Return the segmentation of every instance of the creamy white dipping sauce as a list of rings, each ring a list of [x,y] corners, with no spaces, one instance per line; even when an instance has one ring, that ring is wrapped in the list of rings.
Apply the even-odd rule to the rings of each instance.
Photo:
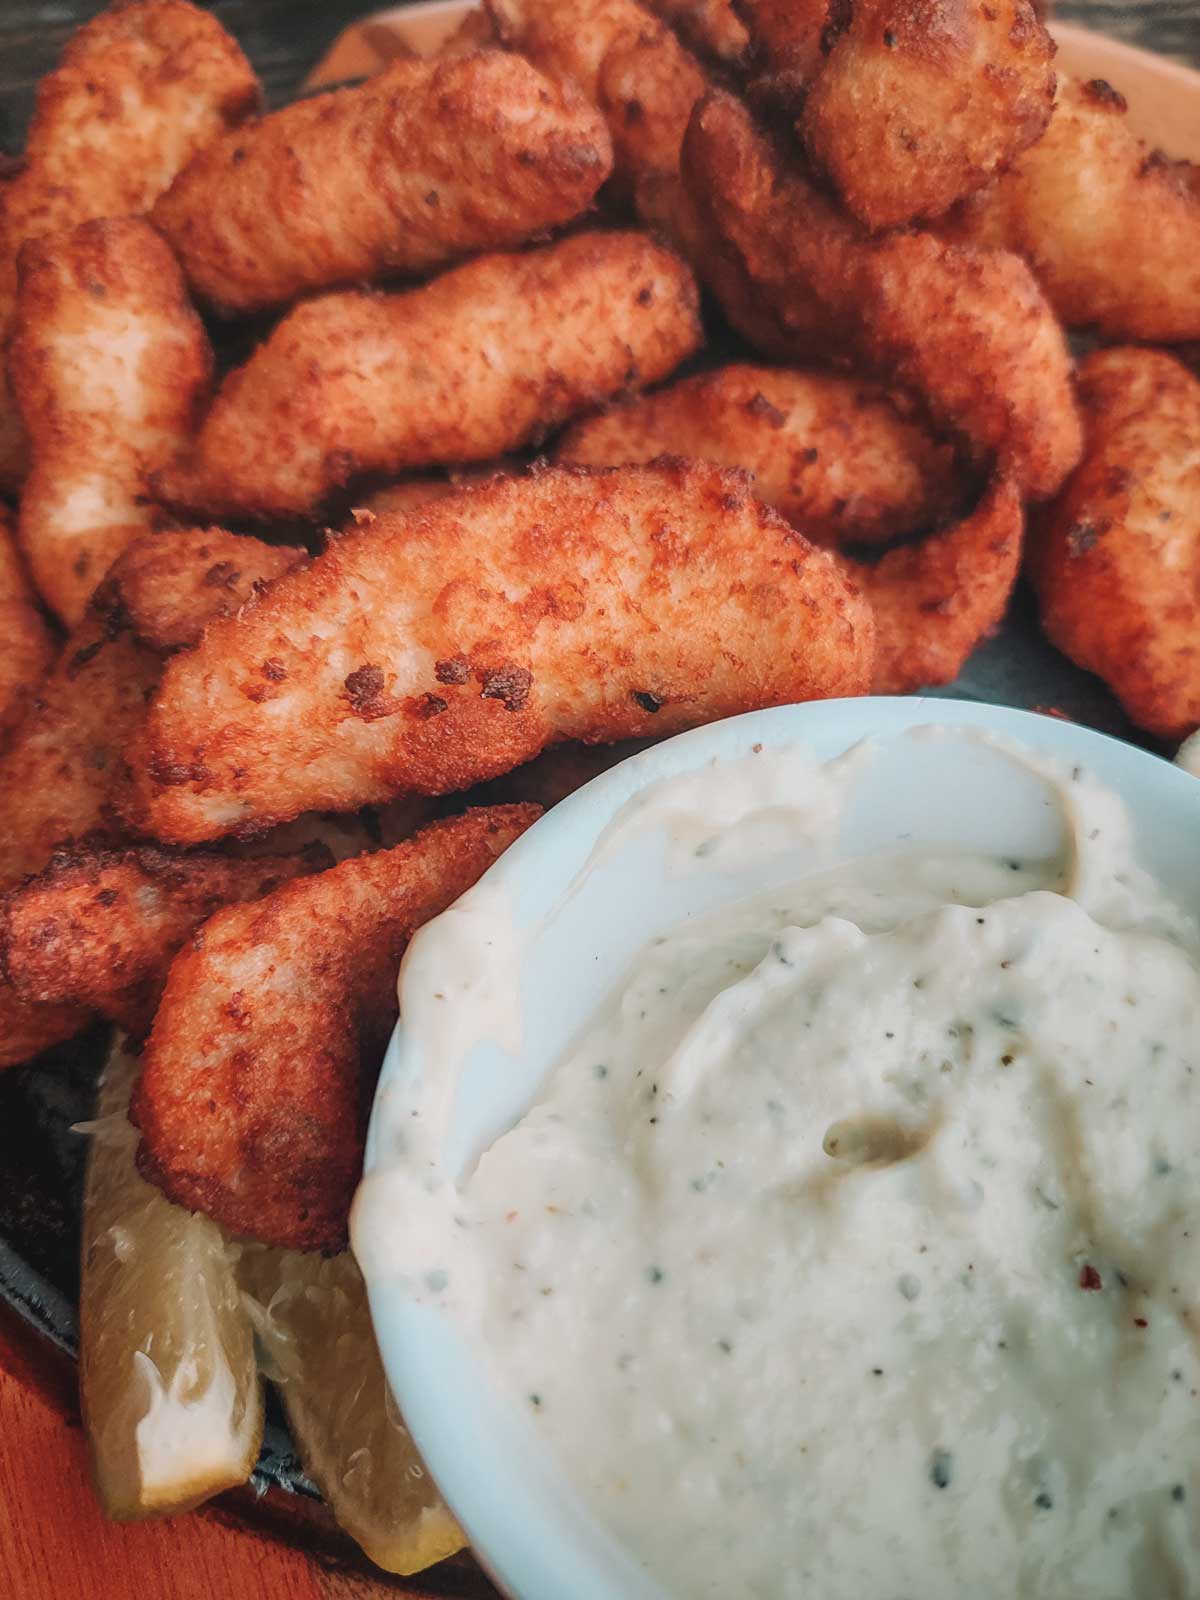
[[[1200,978],[1195,927],[1132,862],[1119,802],[1078,782],[1063,809],[1074,835],[1067,861],[1036,864],[982,856],[870,856],[682,926],[632,957],[626,982],[551,1076],[537,1102],[460,1183],[427,1196],[398,1250],[415,1294],[440,1308],[483,1352],[499,1383],[523,1405],[589,1506],[671,1595],[826,1600],[1126,1600],[1200,1596]]]

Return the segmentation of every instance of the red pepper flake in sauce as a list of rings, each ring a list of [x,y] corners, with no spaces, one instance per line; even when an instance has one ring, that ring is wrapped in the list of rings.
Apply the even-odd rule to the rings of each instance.
[[[1101,1277],[1097,1270],[1089,1264],[1085,1264],[1081,1269],[1079,1275],[1079,1287],[1086,1291],[1102,1291],[1103,1285]]]

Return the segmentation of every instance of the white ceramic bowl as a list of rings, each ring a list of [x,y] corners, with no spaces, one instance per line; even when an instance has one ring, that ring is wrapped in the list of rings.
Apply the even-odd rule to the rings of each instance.
[[[1184,905],[1200,909],[1200,784],[1161,759],[1073,724],[1024,712],[946,699],[867,699],[809,703],[742,716],[676,737],[619,765],[555,807],[511,848],[483,880],[486,896],[508,902],[516,948],[481,953],[471,981],[493,981],[515,1000],[522,1044],[515,1056],[504,1047],[504,1005],[497,1006],[495,1037],[464,1041],[439,1161],[451,1177],[524,1112],[551,1067],[645,942],[686,917],[802,872],[804,861],[768,851],[725,870],[673,871],[666,829],[621,830],[613,847],[579,877],[614,816],[651,783],[745,756],[757,744],[772,752],[798,744],[823,761],[868,738],[877,747],[853,791],[839,848],[845,858],[904,845],[972,849],[1029,857],[1053,855],[1065,842],[1061,814],[1051,788],[1027,767],[974,736],[981,731],[1090,772],[1124,797],[1133,817],[1138,857]],[[480,1558],[506,1592],[522,1600],[646,1600],[661,1595],[578,1503],[528,1421],[490,1382],[452,1328],[430,1307],[416,1305],[357,1235],[387,1375],[423,1457]],[[366,1152],[367,1177],[387,1169],[391,1150],[425,1092],[425,1057],[439,1010],[431,996],[452,992],[465,978],[433,924],[413,941],[400,976],[402,1015],[383,1067]],[[935,739],[916,734],[931,725],[945,731]]]

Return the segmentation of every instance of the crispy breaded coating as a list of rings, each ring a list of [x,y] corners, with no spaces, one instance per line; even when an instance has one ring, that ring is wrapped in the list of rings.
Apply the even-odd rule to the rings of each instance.
[[[168,500],[213,515],[273,516],[314,511],[332,491],[364,472],[395,473],[430,464],[477,461],[519,447],[612,394],[664,378],[701,341],[695,284],[685,265],[669,250],[636,232],[589,232],[525,254],[490,255],[453,270],[425,287],[401,295],[335,294],[301,304],[286,317],[246,365],[226,379],[197,438],[194,452],[157,479]]]
[[[532,59],[547,74],[576,82],[601,109],[609,125],[614,147],[614,188],[630,203],[646,227],[668,238],[719,300],[739,329],[769,349],[777,331],[754,289],[743,284],[709,245],[681,176],[681,148],[692,111],[711,85],[703,67],[666,26],[634,0],[488,0],[500,38]]]
[[[878,543],[939,521],[956,500],[952,451],[902,414],[880,385],[835,374],[735,364],[679,381],[669,387],[575,424],[561,438],[555,453],[558,460],[592,467],[651,461],[667,452],[753,472],[755,494],[816,543],[837,547],[852,542]]]
[[[174,960],[147,1047],[132,1112],[142,1131],[140,1170],[175,1202],[214,1217],[231,1231],[290,1248],[334,1251],[345,1246],[348,1208],[360,1174],[366,1120],[376,1073],[397,1012],[396,975],[411,934],[465,892],[538,814],[534,806],[479,809],[428,827],[405,844],[284,885],[261,901],[217,912]]]
[[[160,673],[159,659],[127,635],[109,641],[97,619],[89,618],[72,636],[0,758],[0,888],[7,888],[42,868],[59,842],[96,832],[114,830],[120,825],[112,810],[112,797],[118,785],[122,747],[145,710],[146,696]],[[44,1006],[24,1001],[0,982],[0,1067],[19,1064],[51,1045],[71,1038],[87,1026],[91,1015],[85,1007]]]
[[[307,562],[306,552],[291,545],[272,544],[213,527],[174,530],[141,538],[127,549],[95,594],[92,606],[110,636],[125,630],[163,656],[194,645],[209,622],[235,614],[271,581]]]
[[[786,334],[785,347],[770,353],[793,356],[841,348],[882,376],[909,389],[924,402],[935,422],[958,433],[978,460],[992,460],[1032,498],[1053,494],[1080,455],[1082,433],[1071,387],[1071,363],[1062,332],[1024,262],[1010,254],[950,246],[921,233],[899,233],[873,238],[837,210],[756,128],[745,106],[725,92],[714,92],[696,108],[684,147],[684,176],[715,250],[746,289],[756,291]],[[725,306],[736,321],[736,305]]]
[[[869,599],[875,614],[877,647],[872,689],[876,694],[903,694],[951,683],[974,649],[1002,620],[1020,566],[1023,520],[1021,497],[1012,481],[997,479],[988,487],[974,511],[959,522],[918,542],[896,546],[874,564],[839,556],[846,574]]]
[[[616,185],[631,199],[645,224],[662,231],[697,265],[689,247],[694,232],[688,199],[680,183],[680,149],[692,110],[709,85],[703,68],[665,24],[632,0],[487,0],[499,37],[552,77],[573,81],[603,112],[612,136]]]
[[[0,505],[0,742],[24,716],[39,683],[48,671],[58,651],[58,643],[37,601],[14,540],[11,517]]]
[[[251,114],[258,104],[258,83],[242,51],[211,13],[181,0],[135,0],[105,9],[71,38],[58,68],[41,81],[21,170],[0,192],[0,338],[7,338],[16,290],[16,258],[23,243],[92,219],[140,214],[146,211],[198,149]],[[0,482],[14,484],[24,475],[22,437],[11,399],[0,382]]]
[[[160,675],[160,658],[127,634],[110,639],[98,619],[90,616],[72,635],[0,759],[0,814],[5,819],[0,835],[0,886],[7,886],[42,867],[57,846],[96,832],[115,832],[120,824],[112,809],[112,798],[119,782],[122,748],[145,711],[146,698]]]
[[[231,614],[265,582],[293,568],[303,553],[214,530],[190,530],[143,537],[130,545],[116,563],[83,622],[71,635],[0,760],[0,891],[43,869],[56,849],[99,835],[113,836],[125,831],[113,803],[125,780],[124,754],[160,674],[164,652],[195,641],[211,618]],[[86,1008],[26,1002],[0,983],[0,1066],[12,1065],[83,1030],[92,1015]]]
[[[512,248],[536,233],[561,225],[585,210],[612,168],[611,144],[605,122],[574,86],[551,81],[520,57],[492,51],[447,60],[399,61],[357,87],[310,96],[210,144],[196,155],[154,207],[152,219],[175,249],[193,290],[222,310],[245,312],[283,303],[302,293],[394,273],[419,275],[476,252]]]
[[[42,869],[56,847],[120,829],[112,804],[123,777],[122,761],[134,730],[144,714],[147,696],[160,677],[162,653],[198,639],[207,620],[232,613],[255,592],[256,585],[288,571],[301,556],[298,552],[213,530],[150,535],[126,549],[86,618],[69,639],[0,760],[0,888]],[[148,591],[156,574],[161,589],[157,598]]]
[[[824,64],[826,50],[842,21],[846,6],[831,7],[830,0],[734,0],[735,9],[747,28],[754,60],[758,67],[775,78],[786,77],[797,93],[810,85]],[[834,8],[838,14],[837,22],[830,14]]]
[[[1200,168],[1153,153],[1127,126],[1125,99],[1103,79],[1082,83],[1060,79],[1054,115],[1045,136],[993,185],[947,217],[939,230],[951,239],[1019,252],[1029,262],[1055,311],[1069,326],[1092,326],[1110,338],[1173,342],[1200,338]]]
[[[733,0],[646,0],[647,8],[679,33],[686,45],[700,55],[729,66],[737,66],[743,63],[749,51],[750,41],[746,27],[737,14]]]
[[[1088,439],[1083,460],[1047,513],[1031,546],[1029,565],[1047,636],[1077,664],[1105,679],[1132,720],[1146,732],[1177,742],[1200,725],[1200,381],[1166,353],[1136,348],[1113,348],[1095,353],[1080,364],[1079,383]]]
[[[500,458],[494,461],[452,468],[443,476],[426,475],[410,477],[374,490],[356,499],[342,532],[354,532],[372,519],[387,513],[405,513],[418,510],[432,501],[456,493],[462,488],[483,483],[500,474],[522,470],[515,458]]]
[[[179,853],[148,846],[56,854],[44,870],[0,898],[0,974],[19,1000],[44,1005],[77,1005],[107,1018],[136,1038],[148,1032],[171,959],[194,929],[223,905],[262,898],[288,879],[332,864],[326,853],[241,857],[209,852]]]
[[[759,706],[864,692],[874,663],[870,609],[839,575],[831,560],[750,495],[744,476],[697,463],[663,461],[605,472],[563,467],[493,482],[435,502],[416,515],[382,517],[361,532],[338,540],[306,570],[280,581],[240,617],[210,627],[199,649],[172,660],[133,753],[132,817],[161,839],[190,843],[311,809],[347,809],[404,791],[452,792],[506,771],[559,739],[601,743],[674,731]]]
[[[1055,85],[1053,42],[1027,0],[942,0],[936,5],[910,3],[906,0],[854,0],[847,28],[840,34],[798,111],[800,128],[811,160],[827,176],[850,212],[871,230],[939,216],[962,197],[977,190],[1042,135],[1050,119]]]
[[[210,386],[212,357],[206,334],[190,302],[171,250],[147,222],[129,218],[94,222],[26,244],[21,254],[17,325],[10,349],[9,372],[30,442],[31,470],[21,498],[18,537],[39,591],[70,627],[80,620],[92,592],[119,553],[134,537],[159,525],[163,515],[148,494],[148,475],[174,456],[194,430]]]

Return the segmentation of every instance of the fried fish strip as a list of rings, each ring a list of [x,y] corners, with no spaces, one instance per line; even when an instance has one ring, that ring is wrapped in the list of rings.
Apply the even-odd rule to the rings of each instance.
[[[1068,325],[1094,327],[1110,338],[1176,342],[1200,338],[1200,168],[1151,152],[1126,124],[1126,100],[1103,79],[1080,83],[1060,79],[1054,116],[1044,137],[991,186],[946,218],[939,231],[951,239],[1019,252],[1029,262],[1053,307]]]
[[[997,479],[988,487],[974,512],[945,530],[888,551],[876,564],[837,556],[844,571],[872,604],[876,623],[877,652],[871,691],[878,694],[903,694],[952,682],[978,643],[1002,620],[1020,565],[1023,519],[1020,493],[1010,480]]]
[[[817,543],[836,547],[852,542],[878,543],[941,520],[955,501],[952,452],[900,412],[879,385],[823,372],[777,369],[737,364],[693,377],[571,426],[556,447],[557,460],[587,466],[610,466],[649,461],[669,452],[753,472],[755,495]]]
[[[112,805],[122,778],[122,757],[162,671],[162,655],[184,643],[194,643],[208,621],[236,610],[255,593],[256,586],[289,570],[302,558],[299,552],[214,530],[192,530],[147,536],[126,549],[80,627],[71,635],[0,760],[0,888],[40,870],[59,846],[120,827]],[[157,598],[148,593],[155,572],[160,586]]]
[[[122,746],[145,711],[146,698],[160,676],[160,658],[127,633],[109,640],[101,623],[93,615],[71,636],[0,760],[0,810],[5,822],[0,834],[0,886],[8,886],[45,865],[56,846],[98,831],[115,831],[120,825],[111,808],[117,786]]]
[[[611,143],[603,119],[573,86],[552,82],[521,58],[493,51],[445,60],[398,61],[360,86],[305,98],[213,143],[197,154],[155,206],[151,217],[177,252],[191,287],[220,310],[246,312],[282,303],[302,293],[392,273],[421,274],[478,251],[512,248],[537,232],[563,224],[586,209],[612,168]]]
[[[241,49],[209,12],[179,0],[135,0],[104,11],[72,36],[59,67],[42,81],[20,172],[0,190],[0,338],[8,338],[16,290],[16,259],[22,243],[93,219],[143,214],[197,150],[254,112],[259,98],[257,81]],[[13,486],[24,474],[22,434],[11,397],[0,380],[0,481]]]
[[[711,85],[702,66],[665,25],[632,0],[487,0],[499,37],[551,76],[576,82],[600,108],[608,123],[614,146],[614,187],[623,192],[647,227],[667,237],[726,308],[737,327],[769,349],[777,331],[753,289],[744,285],[709,247],[680,173],[681,149],[692,111]]]
[[[714,251],[724,252],[727,270],[743,285],[743,299],[757,295],[767,304],[785,338],[771,353],[795,358],[840,345],[880,375],[909,389],[924,402],[935,421],[961,435],[975,457],[990,461],[1035,499],[1053,494],[1080,455],[1082,433],[1071,387],[1071,363],[1062,332],[1023,260],[1010,254],[954,247],[917,232],[870,237],[840,213],[796,168],[789,168],[737,99],[718,90],[696,107],[684,146],[684,175]],[[736,322],[737,304],[725,303]]]
[[[15,543],[8,513],[0,506],[0,740],[12,730],[26,712],[38,685],[49,669],[58,651],[58,644],[38,604]]]
[[[80,627],[73,632],[0,760],[0,890],[44,868],[56,849],[92,835],[122,832],[113,802],[124,781],[123,755],[162,671],[162,655],[180,644],[196,642],[207,620],[234,612],[263,583],[293,568],[303,553],[214,530],[191,530],[143,537],[130,545],[116,563]],[[30,1003],[0,984],[0,1067],[16,1064],[84,1029],[92,1014],[84,1007]]]
[[[236,615],[266,584],[306,563],[306,552],[293,546],[267,543],[218,528],[177,529],[140,538],[125,551],[93,597],[91,609],[101,620],[109,638],[127,631],[162,657],[197,644],[205,627],[215,620]]]
[[[394,849],[355,858],[327,872],[291,882],[260,901],[219,911],[174,960],[147,1047],[132,1110],[143,1136],[138,1165],[173,1201],[214,1217],[232,1232],[290,1248],[336,1250],[345,1246],[348,1208],[360,1174],[364,1132],[375,1074],[396,1015],[396,974],[411,934],[465,892],[538,814],[534,806],[481,808],[433,825]]]
[[[878,388],[861,381],[818,373],[735,366],[686,380],[621,408],[574,425],[560,443],[558,459],[593,466],[653,460],[671,440],[689,456],[753,470],[755,493],[807,536],[827,545],[878,543],[946,519],[957,498],[950,453],[896,411]],[[838,555],[843,572],[872,603],[877,641],[872,692],[897,694],[952,681],[979,640],[1000,621],[1018,571],[1023,523],[1020,495],[1010,482],[996,481],[970,515],[916,542],[900,545],[874,562]]]
[[[171,661],[133,753],[132,817],[160,839],[189,843],[312,809],[346,809],[403,791],[450,792],[505,772],[558,739],[602,743],[678,730],[753,707],[865,691],[874,652],[870,611],[829,559],[751,496],[744,476],[705,465],[670,460],[606,472],[564,467],[490,483],[435,502],[413,516],[382,517],[358,534],[340,538],[309,568],[272,586],[255,607],[209,629],[200,647]]]
[[[1027,0],[943,0],[939,5],[911,5],[899,0],[854,0],[847,28],[838,37],[798,111],[800,128],[811,159],[829,178],[848,210],[871,230],[941,216],[956,201],[978,189],[1042,136],[1050,119],[1055,87],[1054,45]]]
[[[709,85],[703,68],[665,24],[631,0],[486,0],[500,38],[552,77],[573,81],[604,114],[612,136],[616,185],[631,198],[645,224],[660,229],[695,263],[689,247],[694,234],[689,203],[680,183],[680,150],[692,110]]]
[[[693,106],[708,82],[702,69],[664,24],[633,0],[487,0],[499,38],[553,79],[573,81],[591,102],[607,110],[613,145],[615,174],[630,190],[646,172],[678,172],[680,146]],[[637,111],[618,108],[624,97],[611,91],[611,83],[625,57],[639,50],[645,71]]]
[[[1200,724],[1200,381],[1165,353],[1135,348],[1109,348],[1082,362],[1078,381],[1088,431],[1085,457],[1048,513],[1031,548],[1029,565],[1048,638],[1077,664],[1105,679],[1133,721],[1149,733],[1178,742]]]
[[[138,1039],[148,1032],[171,959],[195,928],[225,904],[259,899],[289,879],[331,864],[323,850],[297,855],[241,857],[208,852],[177,853],[146,845],[123,849],[58,853],[41,872],[0,898],[0,972],[20,1001],[42,1005],[75,1005],[104,1016]]]
[[[174,456],[194,430],[211,381],[211,350],[169,247],[146,221],[129,218],[90,222],[26,245],[21,253],[18,322],[8,359],[11,381],[30,441],[31,469],[21,500],[18,535],[38,589],[70,627],[80,620],[92,592],[119,553],[134,537],[161,524],[162,514],[148,495],[148,475]]]
[[[291,312],[245,366],[226,379],[188,457],[158,477],[168,500],[213,515],[273,516],[309,512],[358,473],[401,471],[430,464],[477,461],[523,445],[608,395],[665,377],[700,341],[696,288],[689,272],[676,255],[639,232],[594,232],[520,255],[490,255],[453,270],[426,286],[403,295],[335,294],[308,301]]]

